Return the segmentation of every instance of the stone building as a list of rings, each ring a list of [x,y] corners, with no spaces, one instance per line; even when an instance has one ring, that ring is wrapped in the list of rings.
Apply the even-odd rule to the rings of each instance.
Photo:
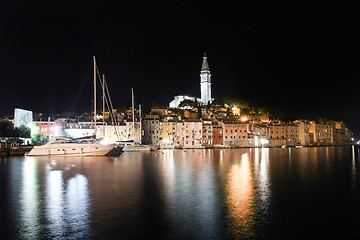
[[[160,121],[159,124],[159,140],[160,148],[174,148],[174,144],[176,129],[176,122],[170,121]]]
[[[212,138],[213,146],[216,147],[222,147],[224,146],[223,135],[223,129],[222,125],[217,124],[213,124],[215,125],[212,125],[213,133]]]
[[[203,147],[202,142],[202,129],[203,129],[201,120],[185,120],[183,121],[184,127],[184,142],[183,147],[186,148],[201,148]]]
[[[208,147],[212,147],[213,145],[213,128],[212,121],[206,120],[208,121],[203,121],[203,127],[202,131],[203,133],[203,137],[202,142],[203,146]]]
[[[150,116],[146,116],[144,120],[142,121],[143,137],[143,143],[146,144],[155,145],[159,145],[159,127],[160,121],[158,116],[156,115],[152,115],[154,116],[148,115]]]
[[[228,122],[224,121],[222,124],[224,132],[223,137],[223,142],[226,147],[248,147],[255,146],[255,143],[254,134],[249,131],[249,125],[245,123],[240,123],[232,121]]]
[[[274,146],[281,146],[286,145],[287,133],[287,126],[283,124],[278,124],[280,125],[270,125],[269,128],[270,131],[269,136],[269,143]]]

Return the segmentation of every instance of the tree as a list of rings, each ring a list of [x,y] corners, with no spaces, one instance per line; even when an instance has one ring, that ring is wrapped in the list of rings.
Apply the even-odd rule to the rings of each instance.
[[[26,125],[22,125],[18,128],[15,128],[14,131],[14,137],[17,137],[30,138],[31,134],[31,130],[30,128],[25,126]]]
[[[0,120],[0,137],[12,137],[14,134],[14,130],[13,125],[10,121],[6,120]]]
[[[179,119],[184,119],[185,118],[184,111],[185,110],[179,109],[178,108],[177,115],[179,117],[181,118]]]
[[[246,101],[238,98],[230,97],[225,97],[223,100],[223,102],[229,106],[231,106],[231,107],[235,105],[240,108],[242,109],[246,109],[249,108],[250,110],[250,106],[249,102]]]
[[[217,99],[214,99],[210,105],[210,106],[215,107],[224,107],[224,103],[223,99],[219,98],[215,98]]]
[[[48,142],[49,140],[48,136],[44,136],[40,133],[34,133],[36,134],[32,134],[31,139],[33,145],[42,145]]]
[[[257,109],[258,114],[263,114],[269,112],[263,107],[261,107]]]
[[[195,102],[191,100],[186,99],[182,101],[181,101],[179,105],[179,107],[193,107],[195,106]]]
[[[32,130],[31,131],[31,140],[33,145],[42,145],[48,142],[49,141],[49,137],[47,136],[43,136],[40,131],[40,127],[36,124],[33,124]]]
[[[59,136],[64,137],[71,137],[67,132],[63,130],[63,132],[62,130],[59,134]]]

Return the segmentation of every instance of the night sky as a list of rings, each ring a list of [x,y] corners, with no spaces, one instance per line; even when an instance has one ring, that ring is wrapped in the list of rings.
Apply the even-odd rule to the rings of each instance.
[[[137,103],[147,104],[154,103],[166,106],[178,94],[200,96],[199,75],[204,52],[206,52],[212,76],[212,94],[214,98],[229,96],[242,98],[256,105],[287,113],[290,117],[316,119],[321,117],[336,120],[342,120],[360,137],[359,109],[360,47],[360,15],[357,6],[328,2],[300,1],[268,2],[248,1],[236,2],[232,5],[211,1],[196,3],[184,1],[169,1],[161,3],[132,1],[117,1],[117,5],[104,1],[33,1],[21,0],[0,4],[0,76],[1,84],[0,115],[10,114],[16,106],[36,112],[54,113],[66,111],[90,111],[92,98],[92,55],[96,56],[99,70],[106,75],[114,106],[131,106],[131,86],[134,88]],[[73,104],[84,80],[85,84],[78,105]]]

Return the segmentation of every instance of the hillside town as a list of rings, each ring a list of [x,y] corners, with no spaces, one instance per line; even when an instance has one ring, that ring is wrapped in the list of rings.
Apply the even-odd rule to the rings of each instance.
[[[328,120],[313,121],[300,119],[292,122],[285,122],[278,119],[272,119],[268,113],[257,113],[241,114],[241,110],[235,106],[231,108],[219,107],[195,107],[182,110],[165,108],[153,108],[149,113],[142,116],[140,121],[139,110],[135,111],[134,122],[132,122],[132,110],[119,112],[115,109],[112,115],[109,111],[97,116],[96,137],[114,143],[128,141],[142,142],[144,144],[158,145],[161,149],[186,148],[226,148],[249,147],[272,147],[295,146],[312,146],[345,145],[352,144],[354,140],[351,132],[343,122]],[[76,118],[62,116],[56,119],[45,119],[42,114],[34,114],[31,128],[32,133],[37,132],[43,137],[50,138],[54,136],[66,136],[74,138],[90,137],[95,135],[94,123],[89,114],[76,115]],[[111,115],[115,116],[117,121],[116,125],[111,124]]]
[[[55,136],[63,136],[75,138],[82,138],[96,136],[96,138],[111,143],[120,143],[129,141],[158,146],[163,149],[186,148],[227,148],[250,147],[273,147],[346,145],[354,143],[353,135],[343,122],[323,119],[318,121],[300,119],[293,121],[284,121],[261,109],[257,109],[238,99],[213,99],[211,93],[211,76],[206,54],[204,54],[200,75],[200,87],[201,97],[178,95],[169,103],[169,107],[154,107],[144,113],[139,108],[135,110],[134,103],[130,109],[120,108],[103,109],[97,113],[86,113],[82,114],[72,113],[58,114],[55,119],[41,113],[35,114],[31,111],[15,108],[14,116],[4,117],[4,121],[10,121],[14,128],[19,129],[22,125],[31,128],[31,139],[43,143]],[[29,138],[22,140],[26,143],[31,144]]]

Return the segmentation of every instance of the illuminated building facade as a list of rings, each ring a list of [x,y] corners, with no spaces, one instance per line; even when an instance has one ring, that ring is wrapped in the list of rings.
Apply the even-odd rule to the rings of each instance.
[[[319,145],[326,145],[333,144],[333,129],[331,125],[327,124],[320,124],[316,123],[315,126],[315,131],[314,138],[315,142]]]
[[[306,145],[310,145],[310,138],[309,129],[309,125],[304,123],[303,121],[297,120],[293,122],[293,123],[297,125],[298,129],[298,140],[299,144],[304,146]]]
[[[185,135],[183,148],[201,148],[203,147],[202,142],[202,121],[200,120],[184,120],[184,127]]]
[[[64,125],[60,119],[58,119],[54,121],[50,121],[50,119],[47,121],[34,121],[34,123],[38,125],[40,130],[41,135],[46,136],[59,136],[59,135],[64,129]]]
[[[175,148],[182,148],[184,144],[185,136],[185,132],[184,125],[183,121],[178,121],[173,125],[175,125],[175,129],[174,144]]]
[[[287,133],[287,126],[285,125],[273,125],[269,126],[270,130],[270,134],[269,135],[270,139],[269,140],[271,145],[276,146],[281,146],[286,145]]]
[[[292,124],[287,126],[287,146],[293,146],[300,145],[301,142],[299,136],[300,131],[298,126],[294,124]]]
[[[213,144],[213,128],[212,121],[203,121],[203,144],[205,147],[214,145]]]
[[[33,112],[31,111],[26,110],[18,108],[15,108],[14,113],[14,128],[18,128],[23,125],[25,126],[29,126],[29,124],[32,124],[33,120]]]
[[[353,136],[353,134],[350,129],[347,128],[343,122],[332,122],[333,130],[333,138],[334,144],[341,145],[350,144],[354,141]]]
[[[249,124],[245,123],[231,122],[223,122],[222,125],[223,125],[224,133],[223,135],[224,139],[224,145],[230,147],[250,147],[255,146],[254,138],[254,134],[249,131]]]
[[[176,122],[168,121],[163,121],[159,123],[159,139],[160,147],[163,148],[174,148],[174,138],[175,134]]]
[[[220,125],[214,125],[212,126],[213,132],[212,138],[213,146],[217,146],[218,147],[223,146],[224,142],[223,144],[223,127]]]

